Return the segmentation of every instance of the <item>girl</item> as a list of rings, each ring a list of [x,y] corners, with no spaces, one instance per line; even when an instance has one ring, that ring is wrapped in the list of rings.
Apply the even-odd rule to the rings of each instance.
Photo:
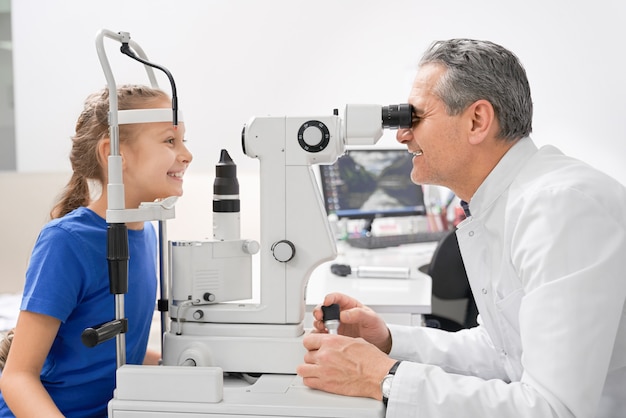
[[[70,157],[73,174],[62,196],[51,212],[52,221],[43,228],[35,245],[27,272],[24,294],[11,348],[0,381],[0,416],[53,416],[82,417],[106,416],[108,402],[112,397],[115,384],[116,353],[115,338],[88,349],[80,342],[83,329],[109,321],[114,318],[114,299],[109,292],[108,268],[106,256],[107,162],[111,144],[108,131],[108,89],[99,93],[89,96],[78,119]],[[120,125],[119,132],[126,208],[137,208],[139,203],[182,194],[182,177],[193,157],[184,144],[184,124],[175,129],[171,122]],[[127,345],[127,364],[156,364],[159,355],[146,353],[149,333],[156,297],[156,234],[150,222],[127,223],[130,255],[128,292],[125,296],[125,314],[128,320]],[[122,86],[118,91],[118,110],[156,108],[171,108],[171,99],[162,91],[142,86]],[[91,200],[88,180],[101,186],[100,196]]]

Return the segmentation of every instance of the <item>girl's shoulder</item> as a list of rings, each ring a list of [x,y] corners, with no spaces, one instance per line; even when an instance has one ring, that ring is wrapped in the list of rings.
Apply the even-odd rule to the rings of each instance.
[[[46,224],[40,232],[35,246],[35,250],[40,250],[43,248],[56,247],[57,249],[52,251],[79,251],[86,250],[87,248],[100,243],[104,246],[106,242],[106,236],[107,226],[106,221],[90,210],[84,207],[81,207],[60,218],[53,219]]]
[[[106,230],[107,226],[106,220],[101,217],[91,210],[85,207],[80,207],[62,217],[51,220],[44,227],[44,229],[51,228],[58,228],[66,230],[69,232],[73,231],[77,232],[96,229],[99,230]]]
[[[80,207],[60,218],[52,220],[44,226],[40,234],[40,238],[45,237],[57,241],[73,241],[73,243],[68,245],[73,246],[86,244],[99,246],[106,244],[108,225],[105,219],[86,207]],[[145,242],[150,243],[156,240],[157,235],[154,225],[150,222],[145,222],[143,230],[128,230],[128,237],[131,242]]]

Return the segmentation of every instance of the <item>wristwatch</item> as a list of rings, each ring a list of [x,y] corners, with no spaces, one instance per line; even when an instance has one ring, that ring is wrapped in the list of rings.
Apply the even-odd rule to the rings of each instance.
[[[397,361],[391,368],[385,377],[382,379],[381,384],[382,400],[386,408],[389,397],[391,393],[391,387],[394,376],[401,362],[402,361]]]

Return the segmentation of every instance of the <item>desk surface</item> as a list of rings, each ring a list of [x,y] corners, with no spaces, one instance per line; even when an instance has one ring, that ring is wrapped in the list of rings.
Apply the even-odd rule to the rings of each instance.
[[[353,297],[378,312],[397,313],[425,314],[431,312],[431,301],[432,285],[431,278],[417,269],[421,266],[428,263],[437,243],[424,243],[372,250],[352,248],[340,242],[338,246],[338,255],[337,259],[319,266],[312,274],[307,287],[307,312],[315,306],[323,302],[325,295],[332,292],[340,292]],[[382,278],[360,278],[353,275],[343,277],[335,275],[329,270],[332,263],[349,264],[352,268],[359,266],[396,267],[410,267],[410,277],[404,279]]]

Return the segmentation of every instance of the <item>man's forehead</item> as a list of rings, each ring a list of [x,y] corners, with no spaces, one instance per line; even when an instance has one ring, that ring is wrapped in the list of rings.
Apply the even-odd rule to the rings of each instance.
[[[408,102],[414,105],[415,113],[419,115],[427,111],[437,104],[441,99],[436,93],[435,87],[437,86],[437,83],[442,74],[442,70],[431,65],[429,69],[425,66],[420,67],[417,73],[410,91]]]
[[[437,83],[446,70],[442,65],[430,64],[425,64],[418,69],[411,90],[411,95],[418,94],[432,94]]]

